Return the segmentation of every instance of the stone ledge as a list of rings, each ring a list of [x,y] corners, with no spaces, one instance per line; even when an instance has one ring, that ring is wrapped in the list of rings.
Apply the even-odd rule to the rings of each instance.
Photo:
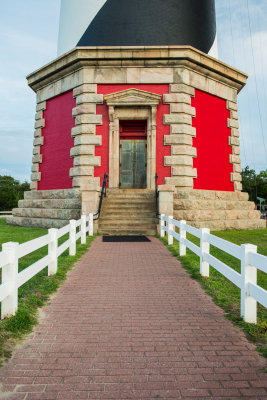
[[[36,110],[36,112],[45,110],[46,108],[46,101],[44,101],[40,103],[37,103]]]
[[[192,146],[192,136],[186,134],[182,134],[181,132],[181,134],[169,135],[164,135],[164,145],[174,145],[179,144]]]
[[[191,156],[195,158],[197,155],[197,150],[196,148],[189,145],[184,145],[174,144],[176,145],[172,145],[171,149],[172,155],[187,155]]]
[[[189,177],[179,176],[180,177],[175,176],[177,177],[166,177],[165,179],[165,183],[168,185],[173,185],[173,186],[193,188],[193,178]]]
[[[228,110],[238,111],[238,107],[237,103],[231,102],[232,101],[227,101],[227,105],[226,106]]]
[[[70,174],[69,172],[70,177],[83,176],[93,177],[94,175],[94,167],[92,166],[83,166],[81,167],[74,167],[70,169]]]
[[[83,134],[84,135],[75,136],[74,143],[75,146],[84,145],[90,145],[101,146],[102,144],[102,135]]]
[[[192,126],[192,116],[187,114],[182,113],[179,113],[175,114],[165,114],[163,117],[163,123],[164,125],[179,124],[179,123],[183,124],[187,124],[191,126]]]
[[[81,115],[77,115],[75,119],[75,126],[85,124],[89,124],[102,125],[102,115],[92,114],[83,114]]]
[[[95,153],[95,146],[93,145],[79,145],[72,148],[71,147],[70,153],[70,157],[74,157],[84,155],[94,155]]]
[[[191,115],[193,117],[197,116],[196,115],[196,109],[193,107],[187,104],[183,103],[172,103],[170,106],[170,112],[173,113],[182,113]]]
[[[34,138],[33,145],[36,146],[42,146],[44,143],[44,138],[45,137],[42,136]]]
[[[215,200],[219,200],[240,201],[238,200],[244,201],[248,201],[249,196],[248,193],[244,192],[224,191],[208,190],[194,189],[191,190],[187,189],[182,189],[176,188],[175,198],[180,199],[192,199]]]
[[[101,166],[101,157],[99,156],[79,156],[74,158],[74,166],[89,166],[87,165],[96,166]]]
[[[103,95],[101,94],[80,94],[82,95],[78,95],[76,99],[76,104],[78,105],[86,103],[90,103],[103,104]]]
[[[184,166],[173,166],[175,167],[171,167],[172,175],[172,177],[182,176],[187,177],[191,177],[196,178],[197,176],[197,169],[195,168]]]
[[[189,135],[193,137],[196,137],[196,128],[193,127],[189,125],[180,123],[182,124],[171,124],[170,127],[170,133],[173,134],[185,134]]]
[[[193,160],[192,156],[182,155],[178,155],[174,156],[164,156],[164,166],[177,166],[175,165],[189,166],[193,167]]]
[[[80,135],[87,134],[91,134],[95,135],[96,133],[96,124],[84,124],[76,126],[71,129],[71,136],[74,137]]]
[[[75,117],[78,115],[83,114],[96,114],[96,104],[94,103],[88,103],[80,105],[72,109],[72,116]]]
[[[97,85],[95,84],[83,84],[73,89],[73,97],[76,97],[81,94],[88,93],[96,93],[97,91]]]
[[[45,126],[45,119],[40,119],[36,121],[34,125],[35,129],[40,128],[44,128]]]
[[[233,128],[238,129],[239,127],[238,121],[234,119],[228,118],[227,121],[227,127],[229,128]]]

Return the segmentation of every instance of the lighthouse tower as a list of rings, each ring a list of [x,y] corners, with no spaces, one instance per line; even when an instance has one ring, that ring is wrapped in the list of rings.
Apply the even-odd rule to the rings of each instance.
[[[247,75],[217,60],[215,10],[214,0],[63,0],[61,6],[58,52],[58,58],[28,76],[28,84],[37,94],[36,116],[32,165],[31,188],[7,222],[12,224],[47,227],[61,227],[73,218],[79,218],[81,214],[97,211],[101,186],[106,173],[109,177],[109,190],[98,226],[100,233],[130,233],[152,234],[156,232],[155,212],[153,208],[155,191],[158,187],[160,212],[185,220],[193,226],[215,229],[245,229],[265,226],[246,193],[242,193],[239,141],[237,95],[246,83]]]

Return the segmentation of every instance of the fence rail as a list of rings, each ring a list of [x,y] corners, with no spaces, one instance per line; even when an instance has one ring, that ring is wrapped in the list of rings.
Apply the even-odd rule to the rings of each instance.
[[[249,323],[257,323],[257,302],[267,308],[267,291],[261,287],[257,285],[257,270],[267,273],[267,257],[257,253],[257,246],[250,244],[237,245],[220,238],[214,235],[210,234],[210,230],[206,228],[198,229],[186,224],[185,220],[177,221],[171,216],[160,215],[160,231],[161,237],[168,236],[168,244],[172,246],[174,238],[179,241],[179,252],[180,256],[185,256],[187,247],[200,258],[200,274],[205,277],[209,277],[210,265],[214,268],[229,280],[241,290],[241,315],[244,320]],[[210,244],[230,255],[241,261],[241,273],[239,273],[212,255],[210,253]],[[196,245],[186,238],[186,232],[200,239],[200,246]],[[175,231],[175,227],[179,228],[179,233]]]
[[[28,281],[42,270],[48,266],[48,275],[54,275],[57,271],[57,260],[60,255],[68,249],[71,256],[76,255],[76,241],[80,238],[82,244],[86,244],[86,234],[93,235],[93,212],[87,216],[83,214],[80,220],[70,220],[69,224],[59,229],[52,228],[48,230],[48,234],[21,244],[13,242],[4,243],[2,246],[2,252],[0,252],[0,268],[2,268],[2,283],[0,287],[1,319],[15,315],[18,307],[18,288]],[[48,245],[48,254],[19,273],[18,270],[19,259],[47,245]],[[58,239],[62,237],[68,233],[70,237],[58,247]],[[77,228],[81,229],[77,232]]]

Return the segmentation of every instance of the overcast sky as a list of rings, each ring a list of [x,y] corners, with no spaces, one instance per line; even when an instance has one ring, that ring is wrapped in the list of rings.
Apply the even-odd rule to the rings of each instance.
[[[8,2],[1,0],[2,4],[0,18],[0,169],[0,175],[10,175],[22,181],[26,179],[30,180],[35,108],[35,94],[27,85],[25,76],[47,63],[56,57],[60,4],[60,0],[13,0]],[[267,169],[267,136],[266,132],[267,120],[267,0],[216,0],[219,59],[249,74],[248,84],[239,95],[239,110],[241,130],[241,150],[242,166],[248,165],[258,171]]]

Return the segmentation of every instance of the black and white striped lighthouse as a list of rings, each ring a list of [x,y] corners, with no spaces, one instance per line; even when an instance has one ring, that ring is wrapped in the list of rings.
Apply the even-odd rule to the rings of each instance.
[[[217,56],[216,33],[215,4],[214,0],[136,0],[62,0],[61,9],[58,49],[59,55],[77,46],[152,46],[189,45],[213,56]]]

